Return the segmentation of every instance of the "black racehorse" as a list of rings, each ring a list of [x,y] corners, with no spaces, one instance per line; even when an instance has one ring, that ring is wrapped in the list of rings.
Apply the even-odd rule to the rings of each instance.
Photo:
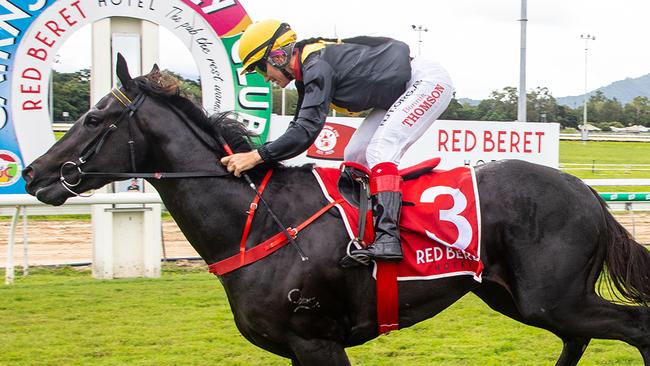
[[[565,345],[556,365],[576,365],[592,338],[619,339],[638,348],[646,365],[650,365],[650,256],[607,211],[605,203],[579,179],[554,169],[515,160],[489,163],[476,169],[482,218],[481,257],[485,265],[482,284],[467,275],[436,280],[399,282],[400,326],[407,327],[433,316],[471,291],[493,309],[523,323],[548,330],[562,339]],[[177,94],[175,85],[165,82],[156,66],[148,75],[131,79],[124,58],[118,57],[117,74],[123,85],[102,99],[80,119],[60,141],[23,171],[29,193],[48,204],[59,205],[75,194],[100,187],[123,176],[79,174],[93,172],[214,172],[221,177],[201,178],[149,179],[191,244],[209,265],[237,253],[249,206],[255,192],[241,179],[229,175],[216,161],[226,153],[214,136],[221,135],[237,151],[250,150],[247,133],[240,124],[223,115],[209,118],[198,107]],[[302,262],[292,246],[284,247],[264,259],[220,277],[227,294],[238,329],[252,344],[292,360],[294,365],[349,365],[345,348],[363,343],[378,336],[374,284],[369,267],[342,269],[339,264],[349,240],[336,210],[331,210],[301,232],[298,240],[310,259]],[[298,224],[327,204],[309,167],[276,167],[263,197],[286,225]],[[262,208],[253,221],[249,244],[259,243],[278,232],[276,224]],[[607,301],[597,294],[596,284],[601,274],[625,303]],[[259,182],[269,166],[260,166],[250,172],[253,181]]]

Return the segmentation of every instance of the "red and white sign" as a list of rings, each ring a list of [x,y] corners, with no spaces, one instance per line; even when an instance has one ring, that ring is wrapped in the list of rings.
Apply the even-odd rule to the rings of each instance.
[[[400,168],[411,166],[434,157],[441,157],[439,168],[444,169],[467,165],[474,166],[501,159],[517,159],[557,168],[559,164],[559,124],[555,123],[464,121],[438,120],[408,150],[401,161]],[[363,118],[343,117],[328,117],[324,130],[310,150],[288,161],[289,165],[299,165],[311,163],[321,166],[338,167],[343,158],[343,151],[352,133],[362,122]],[[287,116],[277,116],[273,115],[269,133],[269,141],[276,139],[284,132],[292,118]],[[335,140],[335,153],[328,153],[331,143]]]
[[[308,158],[330,160],[342,161],[344,156],[344,150],[356,129],[352,127],[332,122],[326,122],[326,124],[321,131],[319,135],[308,150],[306,155]]]
[[[440,120],[435,122],[423,137],[417,141],[405,155],[404,160],[414,158],[420,153],[432,153],[443,158],[439,168],[446,169],[457,166],[468,165],[475,166],[495,160],[510,159],[517,159],[557,168],[559,163],[559,123],[541,123],[458,121]]]

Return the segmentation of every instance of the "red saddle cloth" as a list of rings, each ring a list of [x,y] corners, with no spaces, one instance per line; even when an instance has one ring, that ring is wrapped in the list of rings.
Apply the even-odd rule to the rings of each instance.
[[[424,280],[463,275],[471,275],[475,280],[480,282],[483,265],[480,259],[480,209],[474,169],[470,167],[460,167],[448,171],[434,170],[415,179],[407,180],[402,183],[403,203],[400,220],[401,238],[405,259],[397,264],[397,281]],[[313,171],[326,198],[331,202],[343,198],[336,187],[340,173],[340,169],[316,167]],[[358,209],[345,201],[337,206],[342,215],[346,229],[351,239],[357,236]],[[364,237],[366,242],[372,242],[373,233],[371,212],[369,218]]]

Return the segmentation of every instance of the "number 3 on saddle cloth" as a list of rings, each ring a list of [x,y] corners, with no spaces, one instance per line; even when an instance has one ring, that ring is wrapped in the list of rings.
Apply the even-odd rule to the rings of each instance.
[[[479,199],[473,167],[461,167],[446,171],[432,169],[438,164],[439,159],[433,159],[400,171],[404,181],[402,185],[403,203],[400,219],[400,231],[405,259],[398,264],[398,281],[422,280],[461,275],[470,275],[480,282],[483,266],[479,258],[480,248],[480,218]],[[338,182],[342,169],[316,167],[314,173],[324,194],[330,203],[343,197],[338,188]],[[357,222],[359,217],[358,202],[346,201],[336,206],[342,214],[345,227],[351,239],[358,236]],[[364,242],[371,243],[374,237],[370,210],[368,211]]]

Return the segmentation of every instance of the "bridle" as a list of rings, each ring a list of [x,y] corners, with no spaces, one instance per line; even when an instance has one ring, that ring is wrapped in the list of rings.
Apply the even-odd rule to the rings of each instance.
[[[123,92],[117,88],[113,88],[111,93],[125,108],[117,119],[103,130],[82,152],[80,157],[73,161],[68,161],[62,164],[60,168],[60,182],[65,189],[76,196],[85,196],[74,191],[73,188],[79,185],[85,176],[112,178],[151,178],[155,179],[178,178],[222,177],[231,174],[226,171],[188,172],[164,172],[146,173],[136,172],[135,142],[133,138],[133,129],[131,121],[134,117],[139,107],[143,104],[146,99],[146,94],[142,91],[132,100]],[[90,158],[99,153],[106,140],[118,127],[125,119],[128,127],[129,139],[128,141],[131,172],[127,173],[117,172],[83,172],[82,167]],[[78,178],[73,182],[66,178],[64,170],[67,166],[78,172]]]
[[[80,157],[75,161],[68,161],[62,164],[60,168],[60,181],[63,187],[71,193],[77,196],[81,196],[81,194],[76,192],[72,189],[80,184],[84,175],[88,175],[88,173],[83,172],[81,168],[91,157],[99,152],[103,146],[106,140],[117,128],[123,120],[127,119],[127,123],[129,128],[129,149],[131,170],[135,172],[135,152],[132,128],[130,121],[147,96],[141,91],[132,102],[119,88],[113,88],[111,93],[117,100],[125,106],[125,108],[120,115],[117,120],[105,128],[82,152]],[[78,171],[78,178],[75,182],[71,182],[66,179],[64,170],[66,166],[70,166]]]

